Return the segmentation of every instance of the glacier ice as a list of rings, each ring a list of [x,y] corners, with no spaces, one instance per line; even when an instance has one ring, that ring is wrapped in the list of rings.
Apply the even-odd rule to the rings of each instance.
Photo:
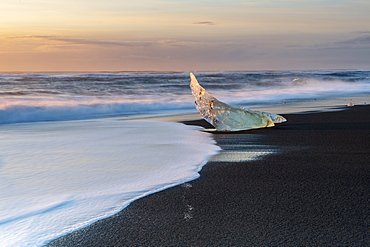
[[[308,82],[304,79],[300,78],[295,78],[291,83],[292,86],[300,86],[308,84],[306,83]]]
[[[213,125],[217,130],[230,131],[238,131],[275,126],[274,123],[281,123],[286,121],[286,119],[280,115],[247,109],[231,106],[218,100],[206,91],[198,82],[193,73],[190,73],[191,80],[190,85],[195,101],[196,108],[206,121]]]

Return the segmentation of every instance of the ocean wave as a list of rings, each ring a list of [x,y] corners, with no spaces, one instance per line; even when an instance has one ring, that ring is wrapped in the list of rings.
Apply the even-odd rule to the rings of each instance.
[[[40,204],[40,200],[36,202],[37,201],[33,202],[34,204],[23,210],[19,211],[8,209],[6,215],[0,215],[0,225],[7,224],[29,218],[36,215],[43,214],[56,210],[69,204],[72,201],[62,198],[65,200],[61,200],[45,202],[41,206],[37,207],[38,205],[36,204]],[[3,210],[5,210],[4,207]]]
[[[124,72],[103,72],[89,73],[79,72],[15,73],[1,73],[0,78],[0,124],[8,123],[83,119],[108,116],[160,113],[167,111],[195,109],[189,86],[190,79],[188,72]],[[251,108],[256,105],[274,104],[296,99],[316,98],[344,96],[351,94],[364,94],[370,92],[370,71],[329,71],[232,71],[200,72],[196,73],[199,81],[208,91],[225,103]],[[292,81],[296,79],[307,82],[306,85],[292,86]]]
[[[44,72],[32,73],[22,72],[14,73],[8,72],[10,73],[3,72],[0,74],[0,78],[3,79],[9,78],[10,79],[23,79],[25,80],[35,78],[84,78],[112,78],[133,77],[131,78],[140,77],[153,77],[180,78],[188,76],[188,72],[182,72],[170,71],[166,72],[148,71],[125,71],[121,72],[100,72],[96,73],[82,72]]]
[[[45,100],[41,101],[28,100],[14,101],[10,104],[0,106],[0,124],[53,121],[74,120],[97,118],[105,117],[137,115],[146,114],[161,113],[171,111],[188,110],[193,108],[192,104],[188,102],[178,102],[172,101],[171,103],[150,101],[144,102],[132,102],[121,100],[105,100],[94,98],[94,99],[74,101],[63,100],[49,101]]]

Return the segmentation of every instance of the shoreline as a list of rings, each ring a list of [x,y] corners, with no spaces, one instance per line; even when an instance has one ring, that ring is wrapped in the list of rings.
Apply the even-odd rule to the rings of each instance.
[[[220,147],[224,150],[239,152],[245,151],[248,146],[259,146],[264,150],[272,149],[271,154],[252,161],[223,161],[211,160],[200,170],[200,178],[147,196],[133,202],[119,213],[52,241],[46,246],[259,246],[336,245],[364,246],[370,243],[370,237],[368,233],[369,215],[368,207],[370,185],[368,140],[370,139],[370,106],[353,106],[340,111],[292,114],[283,114],[289,121],[271,128],[252,130],[230,134],[220,133],[212,134]],[[190,122],[183,122],[187,124],[202,125],[207,124],[203,119]]]
[[[293,99],[275,104],[271,104],[251,106],[242,106],[242,107],[253,110],[268,112],[281,115],[292,114],[303,114],[336,111],[346,109],[350,103],[354,104],[356,106],[370,105],[370,94],[356,94],[349,96],[342,96],[326,98]],[[195,108],[191,111],[173,112],[140,115],[136,116],[128,116],[124,117],[124,120],[153,120],[158,121],[181,122],[179,123],[201,118],[199,112]]]

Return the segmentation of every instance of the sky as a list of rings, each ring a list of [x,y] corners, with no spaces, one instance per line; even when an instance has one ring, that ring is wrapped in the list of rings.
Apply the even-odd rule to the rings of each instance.
[[[150,70],[167,71],[285,70],[338,69],[357,69],[370,70],[370,0],[345,1],[341,0],[251,0],[66,0],[0,0],[0,71],[146,71]]]

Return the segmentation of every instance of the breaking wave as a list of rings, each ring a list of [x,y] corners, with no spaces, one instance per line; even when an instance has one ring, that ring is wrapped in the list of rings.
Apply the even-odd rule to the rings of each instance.
[[[188,110],[193,108],[192,103],[174,102],[170,104],[162,101],[158,101],[142,100],[143,101],[133,100],[129,101],[124,99],[101,99],[93,97],[89,97],[86,99],[66,99],[52,98],[34,101],[29,99],[15,100],[0,105],[0,124],[49,121],[54,121],[75,120],[106,117],[136,115],[160,113],[175,111]]]
[[[195,111],[193,100],[189,86],[189,74],[184,72],[110,72],[88,73],[65,72],[49,73],[0,73],[0,124],[27,122],[50,121],[83,119],[99,117],[136,115],[162,113],[173,111]],[[327,98],[370,93],[370,71],[332,71],[269,71],[211,72],[203,72],[195,73],[200,83],[214,96],[226,103],[247,108],[252,108],[256,106],[283,103],[287,101],[314,98]],[[296,79],[307,82],[303,85],[292,85],[292,81]]]

